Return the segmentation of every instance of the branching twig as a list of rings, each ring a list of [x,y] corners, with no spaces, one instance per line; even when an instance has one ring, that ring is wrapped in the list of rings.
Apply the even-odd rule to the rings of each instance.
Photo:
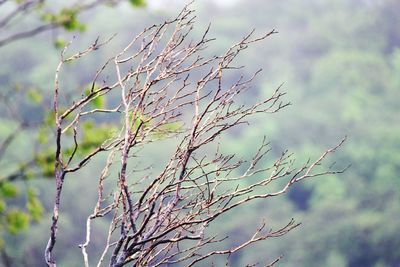
[[[109,156],[98,182],[98,198],[93,211],[87,218],[85,242],[80,245],[85,266],[89,266],[87,247],[90,246],[92,221],[108,214],[113,214],[108,231],[108,237],[98,267],[109,257],[109,266],[161,266],[165,264],[180,264],[191,266],[219,255],[231,255],[255,243],[274,237],[282,236],[299,225],[292,220],[286,225],[276,230],[267,230],[265,222],[245,241],[229,249],[213,250],[210,245],[223,242],[226,238],[218,239],[207,235],[208,226],[221,216],[226,216],[229,211],[259,199],[266,199],[284,194],[294,184],[308,178],[323,175],[339,173],[345,170],[318,169],[330,154],[343,144],[344,140],[333,148],[326,151],[314,161],[310,160],[300,167],[294,165],[293,155],[285,151],[272,164],[267,165],[267,156],[270,150],[269,145],[265,138],[250,160],[238,160],[236,155],[223,155],[218,146],[214,154],[210,145],[223,138],[223,134],[233,128],[248,125],[248,119],[258,114],[275,113],[290,104],[283,101],[284,94],[280,86],[266,99],[245,105],[239,103],[239,97],[246,93],[259,71],[248,78],[241,76],[233,83],[229,83],[225,77],[225,72],[239,69],[234,64],[235,58],[252,43],[261,41],[276,33],[274,29],[259,37],[252,31],[220,56],[205,58],[200,54],[214,38],[208,38],[209,26],[199,41],[188,40],[196,17],[188,4],[176,18],[148,28],[132,39],[125,48],[112,59],[103,64],[94,76],[90,92],[61,110],[58,101],[63,89],[59,88],[58,76],[63,63],[83,58],[101,46],[97,40],[86,50],[66,58],[64,50],[56,75],[54,103],[54,111],[56,118],[56,138],[55,175],[57,187],[51,235],[46,252],[46,261],[49,266],[56,266],[51,253],[55,243],[61,191],[64,177],[80,170],[99,153],[108,151]],[[120,117],[119,133],[115,133],[84,155],[78,156],[81,142],[78,135],[81,116],[88,118],[95,113],[105,116],[113,114]],[[169,138],[177,140],[177,146],[159,173],[147,173],[143,176],[138,170],[129,171],[131,164],[139,157],[138,152],[148,144]],[[98,97],[106,97],[117,89],[121,100],[113,108],[91,109],[87,106]],[[115,80],[97,89],[95,83],[107,65],[113,63],[115,67]],[[67,160],[62,159],[62,147],[68,129],[73,129],[72,143],[74,147]],[[104,180],[107,176],[118,184],[110,193],[114,199],[105,198]],[[278,181],[285,181],[280,189],[270,192],[269,185]],[[113,160],[116,155],[120,158],[118,163]],[[273,266],[279,258],[266,266]],[[162,147],[156,147],[157,151],[162,153]]]

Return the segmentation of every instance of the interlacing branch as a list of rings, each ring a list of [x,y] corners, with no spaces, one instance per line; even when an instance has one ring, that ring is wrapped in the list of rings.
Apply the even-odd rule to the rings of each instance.
[[[55,177],[57,187],[51,233],[46,252],[46,261],[49,267],[56,265],[52,251],[55,245],[63,180],[84,168],[98,153],[109,153],[98,181],[98,198],[92,213],[87,217],[85,238],[80,246],[85,267],[92,261],[87,249],[91,243],[91,223],[98,218],[108,218],[110,223],[108,230],[107,240],[97,266],[101,265],[108,261],[110,267],[131,266],[162,266],[179,264],[183,266],[193,266],[220,256],[227,257],[252,245],[270,238],[279,237],[300,225],[292,219],[284,227],[270,228],[265,222],[245,241],[225,250],[213,249],[216,244],[223,244],[229,237],[210,236],[207,229],[218,218],[229,215],[230,211],[256,200],[266,199],[284,194],[292,185],[307,178],[342,172],[346,169],[335,170],[330,167],[322,167],[327,157],[343,144],[344,140],[332,149],[327,150],[315,160],[309,160],[298,167],[291,154],[285,151],[271,164],[269,143],[264,138],[249,160],[240,159],[234,154],[224,154],[219,146],[228,130],[248,125],[252,116],[277,112],[290,104],[283,100],[284,94],[279,86],[268,98],[242,105],[240,99],[247,96],[251,83],[261,71],[256,72],[249,77],[240,74],[235,81],[226,79],[226,73],[236,71],[240,68],[234,65],[236,57],[251,44],[262,41],[276,33],[275,29],[257,37],[253,30],[221,55],[206,58],[201,53],[214,39],[208,37],[210,28],[206,28],[203,35],[197,40],[190,39],[196,17],[188,4],[175,18],[145,29],[131,40],[124,49],[100,67],[94,76],[91,89],[79,99],[74,100],[69,107],[60,109],[58,100],[63,91],[59,86],[59,73],[64,62],[79,60],[111,40],[100,43],[98,39],[86,50],[67,57],[64,49],[60,64],[56,71],[54,105],[56,132]],[[93,115],[119,117],[117,129],[99,145],[86,154],[82,155],[81,124]],[[176,147],[162,164],[154,168],[147,162],[140,162],[141,152],[150,147],[161,155],[167,153],[159,146],[153,145],[167,139],[175,141]],[[107,97],[112,93],[114,106],[101,109],[94,109],[89,105],[98,98]],[[74,148],[64,155],[63,146],[68,140]],[[111,188],[105,186],[105,179],[112,179],[117,187]],[[271,184],[282,185],[280,189],[272,190]],[[279,261],[280,257],[266,265],[271,266]],[[108,66],[115,70],[114,75],[110,75]],[[119,95],[119,103],[115,103],[115,95]],[[103,78],[103,85],[97,82]]]

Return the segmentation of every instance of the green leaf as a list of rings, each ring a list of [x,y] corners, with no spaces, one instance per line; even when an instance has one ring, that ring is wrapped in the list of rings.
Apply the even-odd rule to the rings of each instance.
[[[44,120],[44,124],[50,127],[54,127],[55,123],[55,114],[52,110],[48,112],[45,116]]]
[[[146,4],[146,0],[129,0],[130,4],[135,7],[142,7],[146,6],[147,2]]]
[[[96,148],[100,146],[105,141],[111,138],[117,130],[115,126],[106,123],[99,125],[95,128],[92,122],[86,122],[83,126],[83,136],[82,141],[80,145],[80,149],[87,151],[83,153],[85,153],[94,148]]]
[[[74,9],[69,9],[65,8],[67,9],[62,9],[58,17],[57,18],[57,23],[61,25],[68,31],[75,31],[73,30],[84,31],[85,29],[85,25],[81,23],[77,20],[77,16],[78,10]]]
[[[0,200],[0,213],[3,213],[5,211],[6,207],[6,203],[2,200]]]
[[[20,211],[16,209],[14,209],[9,212],[6,216],[6,220],[8,225],[8,231],[12,234],[16,234],[22,231],[27,229],[29,224],[29,217],[27,214]]]
[[[134,123],[132,123],[132,127],[131,129],[134,133],[137,130],[141,122],[144,121],[143,126],[142,124],[143,129],[147,128],[149,126],[149,122],[146,122],[146,117],[140,113],[135,115],[137,116],[134,119],[135,113],[134,115],[134,111],[131,111],[129,115],[129,120]]]
[[[38,167],[40,167],[43,176],[48,177],[52,177],[54,174],[54,151],[50,150],[46,151],[44,151],[36,155],[35,159],[37,163]]]
[[[34,176],[34,175],[33,171],[29,170],[28,171],[27,170],[25,174],[26,176],[26,177],[28,180],[33,178]]]
[[[55,48],[60,49],[64,48],[67,44],[67,43],[64,39],[58,38],[54,41],[54,44]]]
[[[94,108],[100,109],[104,107],[105,105],[105,98],[102,96],[98,96],[94,98],[91,102]]]
[[[82,127],[84,131],[88,131],[92,129],[93,129],[94,126],[93,121],[87,121],[83,123],[82,126]]]
[[[53,22],[55,18],[55,15],[51,13],[44,13],[43,15],[42,13],[41,19],[42,21],[47,22]]]
[[[100,124],[94,125],[93,121],[87,121],[82,123],[81,128],[82,126],[82,136],[78,142],[78,148],[74,155],[79,157],[86,156],[86,155],[99,147],[106,141],[113,137],[113,135],[119,130],[114,125],[107,123]],[[70,157],[72,154],[75,148],[74,146],[64,149],[62,153],[64,157]]]
[[[37,141],[38,139],[39,144],[47,144],[48,142],[48,133],[45,127],[40,127],[39,131],[38,132]]]
[[[166,138],[172,134],[176,133],[180,132],[179,131],[183,126],[183,124],[179,122],[171,122],[158,127],[154,135],[155,135],[156,138],[162,139]]]
[[[27,96],[30,101],[35,104],[37,104],[41,103],[42,99],[42,97],[37,90],[33,89],[31,89],[27,92]]]
[[[165,124],[161,127],[161,130],[169,132],[174,132],[174,133],[180,130],[183,126],[181,122],[173,122]]]
[[[86,88],[83,95],[86,97],[90,95],[91,106],[92,104],[93,108],[95,108],[99,109],[104,108],[105,104],[106,103],[105,98],[103,95],[99,95],[98,91],[99,87],[97,84],[94,84],[93,89],[91,84],[86,87]]]
[[[38,221],[42,218],[43,212],[43,208],[40,202],[34,189],[33,188],[29,188],[27,193],[28,197],[28,201],[26,205],[27,209],[33,220],[37,222]]]
[[[61,10],[59,14],[46,13],[42,15],[41,19],[46,22],[52,23],[63,27],[68,31],[81,31],[81,32],[85,30],[85,25],[78,21],[77,17],[79,9],[69,8],[65,8]]]
[[[13,198],[17,196],[18,195],[18,191],[16,187],[16,186],[11,183],[7,182],[5,182],[0,184],[0,191],[3,197],[4,196],[6,198]]]

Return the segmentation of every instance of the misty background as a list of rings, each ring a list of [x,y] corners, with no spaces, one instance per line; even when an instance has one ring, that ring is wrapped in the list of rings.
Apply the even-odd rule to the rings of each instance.
[[[268,97],[282,82],[285,100],[293,104],[277,114],[256,117],[249,126],[243,127],[220,140],[225,151],[246,158],[251,157],[265,136],[270,140],[272,152],[269,157],[272,163],[286,148],[294,153],[298,164],[315,158],[347,136],[346,144],[333,156],[337,166],[352,165],[344,174],[317,177],[295,185],[288,194],[265,201],[260,201],[231,212],[216,222],[210,234],[234,237],[223,246],[231,247],[249,237],[265,218],[269,227],[275,228],[288,223],[292,217],[303,224],[282,238],[268,239],[230,257],[231,267],[258,263],[262,266],[280,255],[285,255],[277,266],[338,267],[400,267],[400,30],[400,2],[396,0],[344,0],[326,1],[316,0],[298,1],[294,0],[268,1],[263,0],[209,1],[197,0],[194,5],[198,17],[192,39],[198,39],[211,22],[210,36],[217,39],[204,51],[204,55],[215,55],[227,49],[254,28],[260,34],[276,29],[279,33],[247,49],[238,60],[236,64],[246,66],[236,74],[250,76],[259,69],[263,70],[242,102]],[[67,65],[62,75],[62,88],[72,94],[80,93],[105,61],[116,54],[138,33],[145,27],[175,16],[185,1],[155,1],[149,1],[147,8],[137,8],[124,4],[114,7],[101,7],[80,16],[87,29],[82,33],[68,33],[59,29],[3,47],[0,51],[0,88],[3,92],[23,88],[32,88],[41,95],[40,106],[25,100],[18,108],[20,117],[33,122],[41,122],[50,108],[55,70],[59,60],[60,48],[55,44],[61,40],[73,40],[71,48],[74,52],[86,48],[99,36],[102,40],[117,34],[109,44],[77,64]],[[96,200],[96,178],[104,160],[100,157],[81,171],[68,177],[65,184],[58,237],[55,251],[59,267],[82,266],[82,256],[78,245],[84,241],[86,219]],[[43,218],[18,235],[4,233],[5,249],[12,259],[14,266],[44,266],[43,253],[48,238],[54,192],[54,180],[44,177],[16,182],[19,192],[24,192],[33,185],[44,208]],[[19,135],[10,148],[6,163],[1,165],[5,174],[13,164],[36,153],[34,143],[41,130],[33,127]],[[96,222],[89,254],[93,260],[98,258],[103,247],[107,229],[107,219]],[[152,160],[155,168],[168,155],[174,144],[164,144],[143,154],[143,161]],[[14,119],[3,112],[0,117],[0,137],[3,138],[16,128]],[[16,28],[36,22],[28,18]],[[224,266],[225,258],[216,260],[216,266]],[[17,204],[24,201],[24,195],[12,201]]]

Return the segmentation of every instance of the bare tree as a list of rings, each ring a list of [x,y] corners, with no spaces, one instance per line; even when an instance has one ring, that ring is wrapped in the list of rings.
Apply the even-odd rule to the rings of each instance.
[[[275,113],[289,104],[282,101],[281,87],[277,88],[269,98],[250,104],[239,104],[239,97],[244,94],[259,71],[251,77],[238,76],[236,82],[230,84],[224,79],[227,72],[239,69],[234,63],[235,58],[252,43],[261,41],[276,33],[275,29],[256,38],[253,31],[221,55],[205,58],[200,54],[213,39],[208,37],[209,27],[198,41],[191,40],[190,36],[195,20],[194,12],[187,5],[176,18],[147,28],[140,33],[119,53],[104,64],[94,76],[90,90],[80,98],[72,101],[69,107],[61,109],[60,100],[63,91],[60,87],[60,71],[65,63],[78,60],[98,49],[111,40],[101,42],[97,40],[86,50],[67,57],[67,47],[63,51],[55,76],[54,105],[56,131],[55,173],[56,191],[50,236],[45,252],[45,259],[48,266],[56,266],[56,260],[53,254],[59,225],[58,221],[64,180],[80,170],[99,153],[109,153],[98,181],[98,199],[93,211],[87,218],[85,241],[80,245],[85,266],[89,266],[89,257],[87,249],[91,241],[91,226],[93,221],[100,217],[110,218],[107,241],[97,266],[108,262],[108,266],[163,266],[181,264],[185,266],[192,266],[220,255],[228,256],[257,242],[283,235],[299,225],[293,219],[279,229],[267,229],[264,222],[245,242],[223,250],[213,249],[213,244],[222,242],[224,238],[210,235],[207,230],[210,224],[221,216],[229,216],[228,211],[258,199],[266,199],[283,194],[294,184],[307,178],[338,172],[328,167],[322,170],[318,169],[328,155],[336,150],[343,142],[325,152],[314,161],[309,160],[296,169],[292,155],[285,151],[271,166],[265,167],[265,157],[269,151],[269,146],[264,137],[251,160],[244,161],[222,153],[219,144],[228,130],[248,123],[249,118],[257,114]],[[95,114],[120,117],[119,129],[104,137],[100,145],[93,147],[91,151],[82,156],[82,123]],[[176,147],[160,172],[143,175],[142,170],[133,168],[141,149],[163,139],[171,139],[177,142]],[[115,98],[119,99],[115,106],[102,109],[94,108],[89,104],[105,97]],[[285,180],[284,186],[276,191],[271,191],[269,186],[279,180]],[[116,187],[107,191],[106,179],[116,181]],[[266,266],[275,264],[279,258]]]

